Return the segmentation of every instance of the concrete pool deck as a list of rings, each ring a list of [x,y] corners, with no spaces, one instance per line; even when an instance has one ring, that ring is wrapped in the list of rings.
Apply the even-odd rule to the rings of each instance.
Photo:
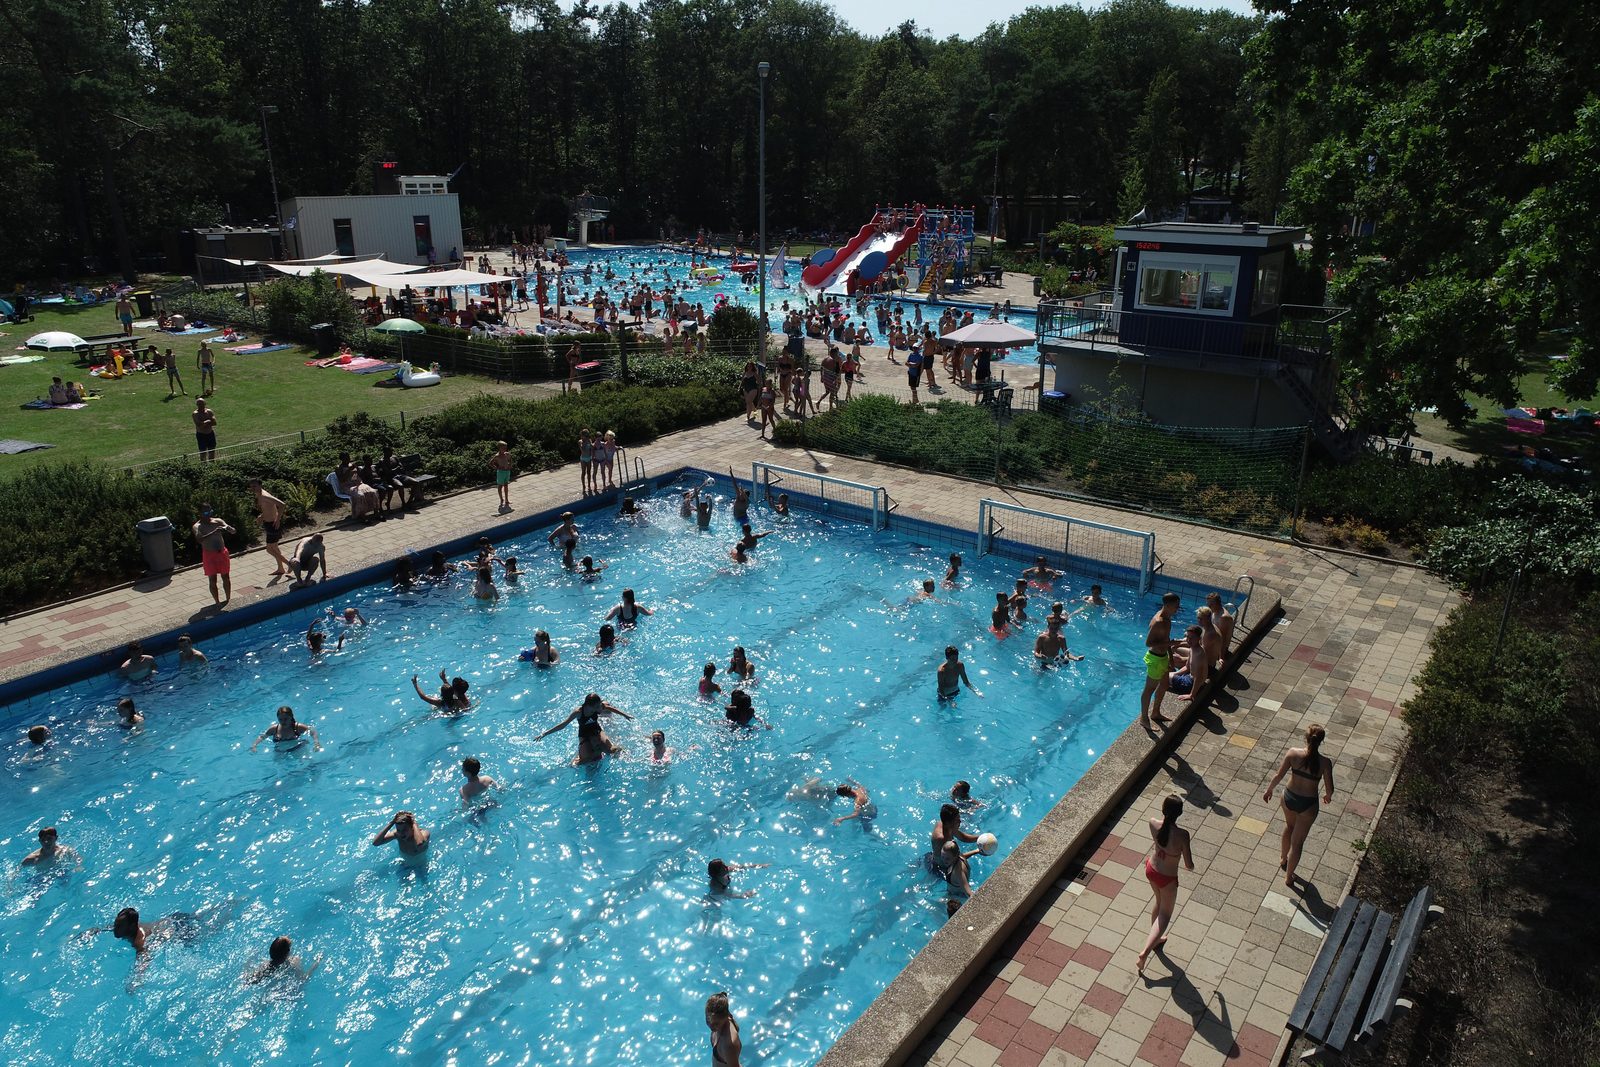
[[[1135,784],[1131,797],[987,966],[911,1054],[911,1062],[969,1067],[1098,1064],[1204,1067],[1272,1062],[1288,1011],[1320,940],[1320,929],[1343,894],[1393,777],[1403,734],[1397,712],[1454,597],[1443,584],[1416,569],[1312,552],[1296,546],[1120,511],[766,444],[740,418],[669,436],[636,452],[654,475],[685,465],[747,474],[754,459],[886,486],[902,517],[973,529],[979,500],[986,497],[1155,533],[1167,571],[1181,577],[1217,575],[1225,595],[1240,573],[1279,596],[1288,613],[1242,669],[1244,684],[1186,733],[1159,769]],[[0,681],[84,656],[114,654],[129,639],[184,626],[214,614],[204,577],[194,568],[142,585],[115,589],[9,619],[0,630]],[[442,498],[404,516],[362,528],[333,527],[326,531],[330,567],[336,574],[392,559],[404,551],[494,529],[575,498],[579,476],[571,466],[519,479],[512,487],[513,515],[499,516],[491,487]],[[1277,876],[1276,807],[1261,802],[1261,791],[1282,753],[1312,720],[1327,723],[1339,790],[1314,830],[1300,871],[1310,885],[1297,894],[1286,891]],[[1185,877],[1166,958],[1153,958],[1147,984],[1134,975],[1133,957],[1143,937],[1151,894],[1139,868],[1148,841],[1142,823],[1173,790],[1187,796],[1198,871]],[[319,595],[268,582],[272,559],[257,549],[234,558],[235,605]],[[830,1063],[883,1062],[898,1051],[883,1044],[873,1060],[830,1056]],[[26,715],[27,700],[6,708],[8,722]]]

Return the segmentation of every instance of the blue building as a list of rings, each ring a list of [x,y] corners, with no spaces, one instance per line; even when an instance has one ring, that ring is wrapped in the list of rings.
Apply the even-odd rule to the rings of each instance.
[[[1310,424],[1323,446],[1340,455],[1348,451],[1352,436],[1340,417],[1332,336],[1342,309],[1285,305],[1280,301],[1288,259],[1306,231],[1295,227],[1242,224],[1159,223],[1115,228],[1120,247],[1113,289],[1088,296],[1040,304],[1040,350],[1054,371],[1054,387],[1078,400],[1125,399],[1155,421],[1176,426],[1269,428]]]

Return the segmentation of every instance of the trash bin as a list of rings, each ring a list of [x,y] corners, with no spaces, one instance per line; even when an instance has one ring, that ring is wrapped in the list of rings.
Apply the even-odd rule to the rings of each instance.
[[[334,324],[325,322],[323,323],[313,324],[310,328],[319,355],[327,356],[335,354],[339,347]]]
[[[1042,279],[1035,276],[1032,280],[1032,293],[1035,298],[1042,296]]]
[[[1059,415],[1064,413],[1071,396],[1063,391],[1055,390],[1046,390],[1041,395],[1040,410],[1047,413]]]
[[[147,318],[152,315],[154,306],[152,293],[148,291],[135,291],[132,295],[141,318]]]
[[[175,528],[166,515],[141,520],[136,524],[147,569],[152,573],[172,572],[175,566],[173,534]]]

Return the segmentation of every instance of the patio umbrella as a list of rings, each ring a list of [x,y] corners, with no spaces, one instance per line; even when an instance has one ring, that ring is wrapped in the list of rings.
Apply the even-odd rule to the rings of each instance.
[[[25,341],[25,348],[42,351],[73,350],[88,347],[88,342],[76,335],[65,331],[52,331],[38,334]]]
[[[9,302],[0,298],[0,315],[10,316],[15,314],[15,307]]]
[[[1038,336],[1033,332],[1004,322],[994,321],[979,321],[942,336],[940,340],[951,343],[983,348],[1013,348],[1035,343]]]
[[[420,333],[425,332],[424,325],[412,319],[397,317],[388,319],[373,327],[375,332],[396,333]]]

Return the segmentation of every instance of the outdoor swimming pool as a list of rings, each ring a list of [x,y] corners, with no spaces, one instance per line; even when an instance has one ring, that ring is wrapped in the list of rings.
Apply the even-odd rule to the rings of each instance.
[[[662,495],[648,504],[648,526],[590,514],[580,550],[610,563],[596,583],[563,572],[541,529],[500,547],[530,572],[492,607],[473,601],[465,578],[398,594],[382,584],[297,610],[204,644],[211,665],[181,670],[166,656],[157,681],[135,684],[95,678],[38,698],[21,714],[56,731],[46,750],[9,745],[0,782],[7,862],[14,865],[46,824],[83,855],[82,871],[9,876],[4,899],[0,1055],[7,1063],[168,1059],[238,1063],[454,1062],[691,1064],[706,1059],[705,996],[729,989],[753,1063],[812,1064],[945,920],[943,884],[921,867],[930,826],[955,779],[967,778],[983,804],[965,824],[1000,836],[999,854],[971,862],[977,885],[1127,725],[1137,704],[1146,602],[1110,586],[1111,610],[1073,619],[1069,640],[1088,659],[1066,671],[1039,672],[1030,657],[1045,607],[1035,600],[1026,634],[999,641],[988,630],[989,610],[1023,565],[995,557],[968,558],[961,587],[909,604],[922,578],[942,575],[947,551],[844,522],[752,512],[757,529],[775,529],[742,568],[726,557],[735,529],[724,507],[703,535]],[[134,952],[110,936],[78,937],[130,904],[147,920],[233,901],[236,917],[190,942],[161,944],[131,996]],[[734,732],[694,688],[708,659],[724,668],[736,643],[756,659],[755,708],[774,728]],[[539,741],[591,690],[637,717],[607,725],[627,753],[598,767],[573,768],[576,726]],[[813,776],[864,783],[881,812],[871,830],[831,820],[850,811],[845,799],[790,801],[786,791]],[[425,871],[368,844],[397,808],[412,809],[434,835]],[[371,621],[334,653],[310,663],[303,632],[324,605],[356,605]],[[279,933],[321,966],[307,982],[241,983]],[[609,657],[589,655],[601,621],[626,585],[653,611]],[[248,751],[283,702],[319,731],[325,750]],[[957,644],[982,697],[940,706],[933,698],[934,672],[947,642]],[[453,718],[432,711],[411,691],[412,674],[436,690],[440,667],[471,681],[474,708]],[[495,808],[462,809],[460,759],[472,755],[500,785]],[[734,876],[749,900],[708,897],[705,864],[713,858],[772,866]],[[550,671],[517,660],[538,626],[551,632],[564,660]],[[129,733],[116,726],[115,702],[124,694],[135,698],[147,724]],[[677,753],[665,767],[646,759],[656,727]],[[1056,596],[1081,595],[1086,583],[1062,578]]]
[[[747,286],[739,276],[728,271],[720,282],[702,283],[688,273],[695,259],[688,254],[661,247],[621,249],[569,249],[568,279],[588,265],[594,268],[592,282],[576,281],[578,292],[589,293],[602,284],[614,296],[647,282],[659,292],[666,279],[683,292],[685,299],[702,304],[709,315],[720,295],[754,312],[759,308],[759,291],[753,283]],[[955,307],[959,313],[971,310],[979,320],[987,317],[989,304],[982,300],[983,291],[975,290],[968,302],[901,299],[892,295],[873,297],[874,304],[883,303],[902,308],[906,323],[913,323],[916,308],[921,307],[925,321],[936,329],[943,307]],[[768,285],[767,298],[769,313],[775,327],[781,324],[783,303],[801,307],[807,298],[795,288],[779,289]],[[1019,366],[1036,369],[1039,350],[1035,344],[1013,350],[1004,362],[1007,369]],[[1035,310],[1017,308],[1006,314],[1006,320],[1025,329],[1036,330]],[[788,274],[792,286],[797,281],[803,261],[790,256]],[[877,345],[887,344],[878,334],[874,311],[869,307],[867,323]],[[604,280],[604,271],[609,267],[616,277],[611,283]],[[727,256],[713,257],[713,265],[732,262]],[[859,322],[853,298],[849,305],[849,315]],[[575,310],[582,318],[582,307]]]

